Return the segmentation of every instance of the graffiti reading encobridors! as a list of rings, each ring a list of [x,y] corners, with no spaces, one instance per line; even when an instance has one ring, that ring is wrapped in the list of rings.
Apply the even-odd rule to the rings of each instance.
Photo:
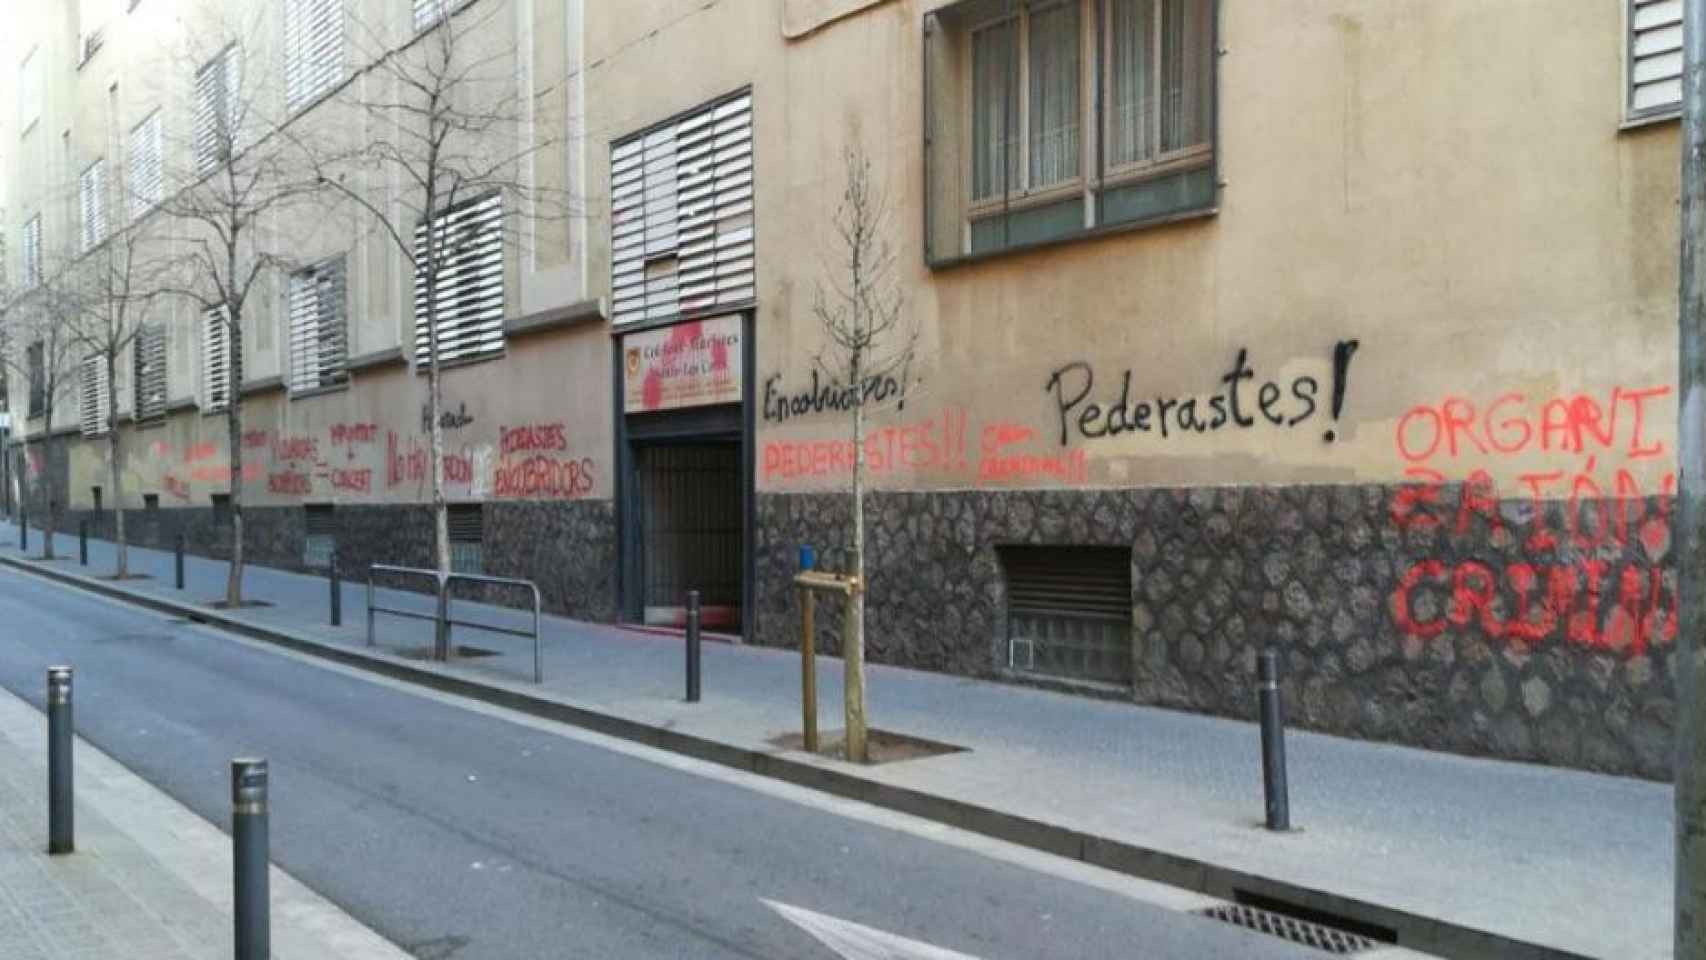
[[[1209,396],[1134,395],[1133,371],[1128,367],[1119,378],[1118,390],[1092,400],[1097,378],[1089,361],[1074,361],[1053,370],[1043,389],[1054,396],[1059,426],[1059,445],[1068,446],[1075,435],[1085,439],[1111,437],[1132,431],[1158,434],[1162,439],[1178,434],[1204,433],[1228,428],[1247,429],[1263,424],[1289,429],[1313,418],[1320,407],[1320,384],[1313,375],[1300,375],[1287,382],[1268,380],[1257,383],[1257,374],[1250,365],[1246,348],[1239,348],[1231,369],[1218,379],[1224,388]],[[1329,417],[1335,423],[1342,412],[1350,362],[1359,344],[1355,339],[1337,342],[1333,352]],[[1333,442],[1337,432],[1330,428],[1323,432],[1324,441]]]

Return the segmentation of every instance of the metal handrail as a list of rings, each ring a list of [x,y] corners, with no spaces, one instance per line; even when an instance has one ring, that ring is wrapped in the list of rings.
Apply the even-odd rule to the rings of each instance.
[[[499,633],[533,638],[534,644],[534,682],[542,684],[542,661],[540,635],[541,611],[541,594],[536,584],[530,580],[459,573],[442,573],[436,570],[383,564],[370,564],[367,579],[367,646],[375,644],[375,613],[382,612],[402,617],[434,621],[435,625],[434,659],[447,662],[449,654],[451,626],[458,625]],[[449,616],[449,586],[454,581],[523,587],[531,591],[533,599],[533,627],[531,632],[471,621],[457,620]],[[376,572],[404,574],[425,577],[434,580],[436,609],[432,616],[400,608],[379,606],[374,603],[374,576]]]

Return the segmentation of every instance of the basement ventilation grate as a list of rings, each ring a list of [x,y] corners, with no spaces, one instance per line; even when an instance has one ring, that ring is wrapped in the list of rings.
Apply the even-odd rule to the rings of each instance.
[[[1382,944],[1368,938],[1331,927],[1242,904],[1228,903],[1196,911],[1200,915],[1337,955],[1351,955],[1374,949]]]

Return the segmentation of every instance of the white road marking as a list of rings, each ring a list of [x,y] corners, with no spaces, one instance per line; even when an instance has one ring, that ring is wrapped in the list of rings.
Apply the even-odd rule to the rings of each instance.
[[[978,960],[978,958],[803,908],[768,900],[761,901],[846,960]]]

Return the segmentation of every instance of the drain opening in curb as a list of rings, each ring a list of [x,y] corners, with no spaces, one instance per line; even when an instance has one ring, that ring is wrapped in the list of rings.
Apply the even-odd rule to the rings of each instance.
[[[1242,890],[1234,890],[1235,902],[1194,911],[1200,915],[1337,955],[1353,955],[1398,942],[1395,930],[1292,904]]]

